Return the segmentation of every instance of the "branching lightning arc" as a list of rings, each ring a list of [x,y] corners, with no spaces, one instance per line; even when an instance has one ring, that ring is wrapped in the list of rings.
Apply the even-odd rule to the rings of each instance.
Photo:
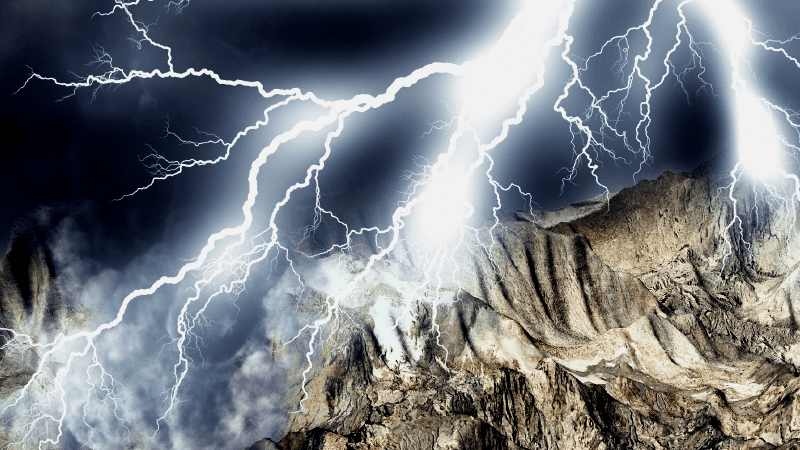
[[[126,421],[126,390],[104,367],[95,343],[104,333],[124,322],[129,304],[166,286],[181,283],[191,274],[197,276],[192,295],[186,298],[175,325],[179,337],[165,345],[175,348],[178,356],[172,367],[172,384],[165,392],[152,437],[166,424],[180,400],[179,395],[193,362],[187,349],[198,344],[197,330],[207,323],[204,313],[216,298],[236,296],[244,288],[254,264],[282,257],[294,271],[288,243],[281,241],[277,217],[296,192],[308,188],[316,193],[315,216],[307,231],[312,232],[325,217],[345,228],[345,241],[309,257],[316,258],[349,250],[355,236],[373,236],[379,248],[345,286],[324,299],[323,314],[300,330],[295,339],[307,339],[303,391],[313,368],[314,352],[326,331],[331,334],[339,322],[342,302],[368,277],[375,264],[390,257],[402,241],[414,249],[420,278],[412,297],[432,303],[434,332],[440,291],[448,276],[459,270],[452,255],[464,246],[493,246],[500,223],[501,193],[514,190],[531,204],[532,197],[515,184],[503,185],[495,179],[493,153],[523,120],[531,97],[544,86],[547,60],[567,65],[571,73],[553,107],[572,133],[573,161],[563,182],[572,182],[584,164],[610,199],[610,193],[601,180],[599,160],[609,158],[642,167],[652,161],[650,131],[652,94],[672,78],[689,100],[685,77],[693,75],[710,95],[719,95],[705,78],[704,49],[716,49],[711,43],[699,42],[691,35],[685,10],[694,2],[708,9],[720,44],[729,54],[737,127],[738,163],[732,173],[729,194],[734,214],[726,229],[730,236],[742,235],[734,189],[743,175],[754,178],[768,193],[778,196],[780,190],[769,183],[776,175],[794,182],[794,191],[787,197],[778,197],[795,210],[795,200],[800,200],[800,178],[782,168],[782,155],[800,151],[799,146],[779,132],[776,119],[800,135],[795,112],[767,100],[747,80],[747,52],[754,49],[777,53],[800,68],[800,63],[781,46],[793,40],[764,39],[730,0],[683,0],[674,7],[679,18],[670,36],[653,36],[654,17],[663,11],[665,0],[655,0],[644,21],[607,41],[584,59],[571,54],[575,38],[568,32],[576,1],[526,2],[497,42],[484,56],[462,64],[434,62],[396,79],[379,95],[360,94],[344,100],[326,100],[297,88],[268,90],[259,82],[224,78],[209,68],[175,70],[173,49],[150,38],[150,26],[136,19],[134,13],[141,0],[117,1],[111,10],[95,14],[100,17],[123,14],[137,37],[132,39],[139,48],[150,46],[165,54],[164,68],[148,71],[123,69],[104,48],[96,46],[92,66],[100,72],[67,82],[33,72],[16,93],[43,81],[68,90],[63,101],[82,89],[90,89],[94,98],[103,86],[117,86],[139,79],[204,77],[224,86],[247,87],[264,99],[276,99],[260,118],[228,140],[204,132],[204,141],[188,141],[166,130],[184,143],[199,146],[211,143],[224,145],[224,153],[213,159],[170,160],[153,151],[141,161],[152,174],[151,182],[120,197],[119,202],[195,167],[223,163],[246,134],[268,126],[271,113],[294,102],[311,102],[324,113],[303,118],[264,147],[250,165],[241,223],[210,235],[199,254],[173,275],[164,275],[148,287],[128,293],[114,318],[93,329],[56,337],[51,342],[37,343],[33,337],[4,328],[11,338],[5,342],[6,358],[31,349],[38,354],[38,365],[30,380],[7,401],[0,413],[17,426],[12,448],[33,446],[47,449],[58,445],[66,427],[86,426],[90,444],[104,432],[94,424],[116,422],[127,440],[130,435]],[[398,93],[433,75],[451,76],[461,84],[462,108],[452,122],[438,131],[453,127],[447,148],[413,177],[405,197],[392,214],[390,227],[353,228],[322,205],[319,175],[337,152],[333,142],[358,115],[395,101]],[[258,173],[282,146],[304,134],[327,132],[322,155],[272,208],[266,230],[254,230],[253,208],[259,195]],[[470,221],[479,206],[469,197],[469,187],[479,179],[493,189],[492,224],[482,228]],[[608,52],[618,52],[618,60],[611,69],[621,83],[602,93],[592,88],[585,77]],[[78,379],[87,396],[81,405],[67,405],[65,393]],[[190,0],[170,1],[165,8],[177,13],[188,11]],[[66,423],[69,409],[82,408],[83,424]],[[466,141],[476,149],[467,164],[460,163]],[[588,99],[581,113],[573,113],[575,98]],[[645,47],[636,55],[631,42],[643,40]],[[654,45],[655,40],[671,44],[660,54]],[[690,57],[678,62],[679,48]],[[734,237],[724,237],[730,253]],[[499,112],[513,110],[506,118]],[[53,374],[54,362],[62,364]],[[303,278],[294,272],[302,288]]]

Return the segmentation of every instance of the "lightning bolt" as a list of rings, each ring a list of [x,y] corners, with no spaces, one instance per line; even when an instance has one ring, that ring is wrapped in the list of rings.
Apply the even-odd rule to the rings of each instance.
[[[532,197],[516,184],[502,185],[495,177],[493,151],[508,138],[511,128],[522,123],[531,97],[545,85],[545,61],[550,52],[561,48],[560,59],[572,72],[553,108],[572,132],[573,160],[562,183],[572,182],[583,163],[610,200],[610,192],[598,174],[602,158],[639,165],[634,177],[652,160],[650,135],[652,95],[671,75],[689,100],[685,77],[696,72],[702,89],[716,95],[707,80],[702,48],[712,44],[693,39],[683,10],[692,0],[681,1],[676,7],[679,18],[668,51],[657,57],[651,27],[663,1],[655,0],[644,22],[608,40],[585,59],[571,54],[574,38],[568,31],[576,1],[526,2],[493,48],[480,58],[461,64],[433,62],[393,81],[382,93],[329,101],[297,88],[267,90],[260,82],[226,79],[207,68],[177,71],[173,63],[173,49],[150,38],[150,28],[132,14],[141,1],[117,1],[111,10],[95,16],[124,15],[137,36],[131,39],[138,48],[148,45],[166,54],[166,70],[128,70],[118,67],[105,49],[97,45],[91,65],[104,72],[67,82],[32,72],[16,93],[35,81],[47,82],[69,90],[60,102],[82,89],[91,90],[93,100],[104,86],[113,88],[136,79],[205,77],[223,86],[245,87],[274,102],[263,111],[263,116],[228,140],[197,130],[201,140],[187,140],[165,127],[165,134],[185,145],[222,145],[225,152],[213,159],[169,160],[153,150],[140,160],[152,176],[150,182],[115,200],[120,201],[195,167],[225,162],[245,135],[268,125],[272,113],[293,103],[308,102],[324,112],[310,115],[275,137],[252,161],[247,179],[248,193],[242,207],[242,223],[210,235],[198,255],[171,276],[164,275],[148,287],[132,291],[124,299],[115,317],[93,329],[60,336],[45,344],[6,328],[3,350],[33,349],[38,355],[37,368],[27,383],[4,405],[0,415],[14,414],[24,425],[13,448],[37,439],[39,448],[60,443],[69,407],[64,393],[80,368],[87,398],[81,407],[89,441],[113,430],[103,416],[116,420],[130,440],[126,409],[127,390],[103,366],[96,344],[103,334],[122,323],[131,302],[184,281],[189,274],[197,275],[192,295],[185,299],[175,322],[177,337],[164,345],[178,351],[171,373],[172,385],[162,394],[162,409],[149,439],[153,439],[180,402],[179,394],[193,361],[188,350],[202,346],[198,329],[210,324],[206,314],[214,299],[236,299],[258,262],[285,260],[302,293],[306,287],[291,258],[289,245],[281,240],[277,217],[297,191],[310,188],[315,192],[314,220],[303,232],[308,240],[324,220],[332,220],[346,231],[344,241],[307,257],[314,259],[349,252],[356,237],[371,236],[377,249],[343,288],[325,297],[321,316],[299,330],[293,341],[307,338],[300,410],[311,394],[305,389],[314,367],[314,356],[327,328],[331,340],[345,313],[342,304],[366,281],[376,265],[401,251],[401,243],[411,250],[418,279],[395,326],[412,313],[414,303],[429,303],[432,313],[432,331],[446,356],[440,362],[447,371],[447,349],[440,343],[441,333],[436,321],[444,290],[458,286],[456,252],[478,248],[488,254],[503,227],[500,218],[502,192],[518,192],[532,213]],[[353,228],[323,205],[319,176],[334,153],[333,144],[354,116],[393,102],[399,92],[435,75],[453,76],[462,82],[462,108],[450,122],[434,122],[429,132],[454,127],[446,148],[433,163],[423,160],[420,173],[408,174],[409,186],[392,214],[389,227]],[[758,118],[742,118],[741,142],[744,149],[767,131],[772,141],[799,150],[773,128],[761,126],[777,114],[800,135],[794,112],[755,96],[741,77],[743,43],[781,54],[800,68],[800,63],[779,46],[794,40],[757,40],[751,23],[726,1],[705,2],[715,14],[726,10],[740,26],[721,32],[730,51],[737,110],[760,110]],[[266,230],[253,230],[253,209],[259,195],[258,174],[276,152],[301,135],[325,132],[324,153],[272,208]],[[725,231],[742,228],[737,212],[733,188],[746,170],[762,181],[776,173],[794,182],[795,189],[786,202],[800,199],[800,179],[779,167],[778,155],[766,162],[740,150],[741,161],[731,173],[730,197],[734,216]],[[622,84],[599,93],[585,78],[601,55],[615,50],[620,58],[611,70]],[[487,182],[494,195],[488,226],[482,224],[469,187]],[[166,11],[184,12],[190,0],[168,1]],[[673,62],[682,45],[690,52],[689,63],[679,64]],[[643,36],[646,46],[633,56],[631,42]],[[589,98],[581,113],[572,112],[579,98]],[[775,193],[778,189],[767,183],[766,192]],[[643,89],[644,97],[637,99],[635,89]],[[725,237],[730,253],[734,245]]]
[[[561,57],[572,69],[572,74],[554,108],[570,126],[573,136],[573,166],[564,169],[568,173],[562,182],[562,192],[565,183],[574,180],[583,158],[599,186],[604,188],[608,199],[609,193],[597,174],[600,165],[597,161],[602,155],[629,163],[621,154],[620,149],[639,158],[639,168],[634,174],[634,179],[652,159],[649,129],[651,124],[651,101],[653,94],[672,75],[690,104],[690,96],[685,84],[686,75],[694,73],[700,85],[695,94],[705,91],[711,95],[718,96],[710,82],[706,80],[707,70],[704,64],[704,47],[717,51],[713,43],[696,40],[687,24],[685,8],[695,0],[681,0],[675,8],[679,17],[672,45],[660,61],[663,70],[656,77],[646,76],[645,64],[653,55],[653,37],[650,31],[654,16],[663,2],[658,0],[653,3],[645,22],[607,40],[597,52],[585,58],[570,57],[570,49],[574,39],[569,37]],[[796,161],[800,134],[797,112],[777,104],[760,95],[745,79],[745,73],[753,73],[746,56],[749,47],[776,53],[800,69],[800,61],[781,47],[798,39],[798,34],[785,39],[760,39],[764,34],[754,29],[752,23],[731,0],[699,0],[728,53],[731,71],[731,86],[734,96],[731,107],[736,116],[738,162],[729,174],[730,182],[726,188],[731,206],[731,219],[724,228],[722,239],[727,249],[720,263],[720,277],[733,254],[735,239],[750,253],[751,245],[745,238],[745,231],[736,193],[743,175],[752,180],[755,195],[770,197],[792,212],[786,216],[787,226],[796,236],[797,208],[796,201],[800,199],[800,187],[797,176],[784,168],[787,154]],[[592,69],[593,62],[605,53],[616,49],[620,57],[611,69],[617,77],[626,81],[623,85],[597,93],[581,77]],[[563,104],[578,91],[591,99],[581,115],[569,113]],[[646,45],[643,53],[635,55],[630,65],[631,42],[637,33],[645,35]],[[687,63],[675,64],[677,52],[682,46],[688,50],[690,57]],[[628,103],[636,103],[633,90],[640,85],[645,91],[636,109],[630,110]],[[796,136],[792,139],[777,130],[776,119]],[[637,115],[632,138],[623,127]],[[783,177],[792,187],[779,186],[774,182],[776,177]],[[788,233],[786,244],[787,252],[791,247],[792,233]]]
[[[633,175],[633,180],[652,159],[649,129],[651,122],[651,101],[654,91],[663,85],[668,76],[672,74],[689,99],[684,83],[685,76],[698,66],[701,70],[697,78],[702,82],[701,89],[713,89],[704,78],[703,53],[700,47],[702,43],[695,40],[686,25],[687,20],[683,8],[693,0],[684,0],[676,6],[680,19],[676,26],[673,44],[660,61],[664,68],[660,75],[653,79],[645,74],[643,67],[653,55],[653,37],[650,30],[654,16],[663,2],[657,0],[649,10],[646,20],[638,26],[627,29],[625,33],[613,37],[606,41],[596,53],[589,55],[580,66],[569,53],[575,38],[569,37],[561,58],[572,70],[572,77],[565,85],[562,93],[553,107],[569,125],[573,136],[572,142],[574,158],[572,167],[564,168],[569,174],[562,180],[562,192],[566,183],[574,180],[584,158],[598,186],[603,187],[608,200],[611,196],[608,188],[600,181],[598,173],[600,155],[607,155],[615,161],[632,162],[619,154],[621,149],[640,160],[638,169]],[[624,85],[602,92],[595,92],[581,77],[591,70],[593,61],[615,47],[621,56],[612,68],[613,72],[624,81]],[[576,91],[588,95],[590,101],[581,115],[570,114],[563,103]],[[688,39],[688,48],[691,54],[691,61],[678,73],[672,59],[683,42]],[[630,44],[636,33],[644,34],[646,41],[645,52],[634,56],[633,63],[629,68]],[[628,104],[632,102],[635,95],[632,91],[641,85],[646,92],[635,110],[629,111]],[[627,124],[625,118],[636,114],[640,117],[635,123],[632,138],[622,126]]]
[[[727,250],[721,261],[720,276],[724,274],[729,259],[733,257],[734,240],[738,240],[746,252],[751,252],[751,245],[745,238],[744,224],[739,209],[739,201],[736,195],[737,187],[745,175],[751,180],[756,198],[765,191],[769,198],[777,200],[792,211],[784,217],[789,230],[793,230],[796,237],[797,208],[796,201],[800,200],[800,178],[784,169],[790,162],[787,157],[797,158],[798,147],[778,128],[782,121],[783,128],[791,130],[800,139],[800,124],[795,121],[797,114],[788,108],[779,106],[761,95],[756,87],[745,78],[747,73],[752,74],[753,81],[757,81],[747,58],[749,52],[757,48],[776,53],[799,69],[800,62],[780,46],[797,39],[796,35],[784,40],[767,39],[760,40],[761,33],[754,29],[752,21],[742,14],[734,3],[727,0],[704,2],[705,10],[714,12],[711,16],[728,52],[731,71],[731,88],[735,95],[732,108],[736,117],[738,161],[730,173],[731,183],[726,187],[731,206],[731,219],[725,227],[723,237]],[[788,233],[785,244],[787,253],[791,248],[792,233]],[[781,177],[793,187],[781,186],[775,182]]]

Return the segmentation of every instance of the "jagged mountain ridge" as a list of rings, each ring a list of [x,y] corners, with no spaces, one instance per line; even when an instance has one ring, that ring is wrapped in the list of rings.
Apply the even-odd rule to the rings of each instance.
[[[785,205],[766,199],[745,183],[735,193],[740,213],[750,220],[742,240],[732,239],[731,255],[720,237],[731,217],[725,173],[704,167],[690,174],[667,174],[616,194],[606,208],[588,208],[585,215],[570,213],[570,220],[545,230],[524,213],[507,220],[491,248],[471,248],[455,255],[460,267],[458,285],[444,286],[444,296],[453,300],[434,308],[428,303],[412,301],[413,314],[391,328],[408,303],[408,286],[415,280],[411,259],[399,257],[378,264],[372,276],[343,307],[350,319],[319,349],[320,355],[306,387],[310,395],[299,414],[290,414],[285,437],[277,443],[263,439],[254,448],[309,449],[430,448],[443,449],[716,448],[800,448],[800,383],[796,367],[800,360],[794,308],[798,258],[797,243]],[[23,233],[15,237],[1,264],[3,326],[38,337],[74,326],[78,314],[58,292],[53,265],[40,234]],[[2,378],[4,398],[26,382],[37,362],[35,352],[4,360]],[[346,265],[351,274],[363,267],[363,255],[343,260],[337,255],[321,262]],[[297,383],[287,395],[286,410],[296,411],[302,394]],[[309,292],[319,296],[329,293],[310,285]],[[556,211],[547,220],[558,222]]]
[[[86,315],[75,308],[62,293],[55,281],[55,265],[45,241],[45,234],[41,228],[29,225],[22,227],[12,236],[4,256],[0,261],[0,344],[0,398],[6,399],[17,389],[25,385],[36,370],[39,362],[38,353],[28,345],[34,342],[23,336],[28,336],[37,342],[49,340],[60,332],[64,332],[82,324]]]
[[[730,250],[721,237],[732,217],[725,174],[704,166],[690,174],[668,174],[617,193],[606,207],[545,231],[521,215],[518,222],[507,222],[496,246],[484,252],[469,251],[460,257],[462,272],[460,302],[440,307],[437,320],[446,352],[433,343],[429,332],[424,352],[410,352],[404,361],[390,357],[369,313],[345,351],[330,353],[309,386],[308,413],[295,416],[278,448],[794,448],[800,445],[800,405],[797,401],[797,337],[791,319],[791,281],[797,265],[796,239],[784,205],[767,199],[745,183],[734,191],[739,214],[766,226],[744,229],[744,240],[731,239]],[[420,305],[419,326],[397,331],[400,337],[419,347],[426,334],[420,331],[433,315],[431,309]],[[776,298],[790,297],[788,308]]]

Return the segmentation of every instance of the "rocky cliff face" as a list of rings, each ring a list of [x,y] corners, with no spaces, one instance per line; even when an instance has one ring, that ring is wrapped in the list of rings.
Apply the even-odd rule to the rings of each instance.
[[[715,173],[707,165],[690,174],[668,174],[617,193],[605,207],[565,210],[568,222],[559,222],[557,212],[547,214],[546,230],[524,213],[504,223],[495,245],[462,252],[454,258],[460,268],[456,282],[439,291],[446,304],[411,301],[413,313],[402,316],[409,299],[396,282],[411,271],[396,261],[377,266],[371,287],[357,292],[368,299],[348,311],[351,320],[323,345],[300,412],[292,415],[284,438],[279,443],[263,440],[253,448],[310,449],[496,449],[713,449],[800,448],[800,349],[796,323],[798,243],[792,208],[743,182],[733,191],[739,220],[729,227],[734,215],[726,173]],[[298,391],[288,402],[296,407],[302,396]]]
[[[27,383],[39,363],[37,352],[29,344],[46,341],[53,338],[57,333],[69,330],[85,316],[70,305],[56,285],[54,262],[44,242],[44,234],[34,226],[20,229],[12,238],[5,255],[0,261],[0,398],[6,399],[10,393]]]
[[[522,213],[508,217],[496,231],[493,244],[465,246],[447,265],[457,269],[441,279],[440,288],[414,291],[420,279],[414,256],[402,252],[379,264],[342,306],[339,318],[323,332],[304,386],[299,365],[285,403],[289,418],[284,436],[278,443],[265,439],[254,444],[253,449],[778,449],[800,448],[800,336],[797,331],[800,246],[792,204],[779,201],[743,181],[734,191],[732,203],[726,175],[705,166],[690,174],[668,174],[617,193],[608,204],[592,202],[534,218]],[[0,391],[4,399],[27,381],[38,363],[37,353],[22,342],[24,333],[41,342],[80,323],[82,315],[59,293],[52,260],[40,235],[34,230],[17,233],[0,265],[0,332],[3,340]],[[352,276],[363,268],[372,243],[364,242],[360,251],[310,262]],[[304,295],[320,299],[331,293],[309,280]]]

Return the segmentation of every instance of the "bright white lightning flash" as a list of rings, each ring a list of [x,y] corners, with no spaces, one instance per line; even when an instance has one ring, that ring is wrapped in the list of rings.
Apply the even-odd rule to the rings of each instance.
[[[731,88],[735,94],[733,109],[736,119],[736,146],[739,158],[737,165],[730,171],[731,181],[727,192],[732,206],[732,218],[725,228],[726,233],[723,237],[728,250],[722,261],[720,272],[724,271],[726,263],[733,253],[732,239],[738,237],[745,249],[750,249],[750,243],[744,240],[743,221],[739,215],[738,202],[734,194],[737,185],[744,173],[754,178],[754,189],[758,189],[760,182],[766,192],[776,200],[790,206],[789,224],[791,229],[795,227],[797,210],[795,202],[800,200],[800,180],[797,175],[786,171],[782,159],[782,152],[799,152],[800,148],[789,141],[776,127],[776,119],[780,120],[800,138],[800,124],[794,122],[795,112],[779,106],[760,95],[759,91],[751,86],[757,79],[747,58],[751,51],[760,48],[781,55],[800,69],[800,62],[775,44],[785,44],[796,37],[786,41],[760,40],[756,38],[758,31],[754,30],[752,21],[740,12],[738,7],[731,0],[706,0],[703,4],[718,33],[723,39],[724,48],[728,51],[731,73]],[[781,194],[782,190],[773,184],[778,177],[783,177],[795,186],[788,196]],[[786,244],[790,250],[789,233]],[[745,78],[753,78],[751,83]]]
[[[165,52],[167,70],[127,71],[114,65],[111,56],[98,46],[94,66],[106,68],[104,73],[65,82],[33,73],[20,90],[37,78],[73,90],[89,87],[95,95],[102,86],[116,86],[138,78],[165,78],[208,77],[221,85],[251,87],[263,98],[282,98],[263,112],[264,116],[227,142],[210,134],[207,142],[190,142],[197,145],[216,141],[225,145],[225,153],[216,159],[170,161],[153,152],[144,161],[153,174],[153,181],[130,195],[195,166],[224,162],[241,138],[249,132],[268,125],[270,112],[294,102],[312,102],[326,112],[314,117],[308,117],[272,140],[252,162],[241,224],[210,235],[199,255],[173,276],[164,276],[149,287],[127,294],[115,319],[94,329],[60,337],[48,344],[28,344],[40,350],[40,362],[30,381],[4,405],[3,415],[22,414],[25,424],[16,446],[38,440],[40,447],[60,442],[68,412],[63,396],[70,371],[82,360],[89,380],[83,388],[91,395],[104,394],[103,404],[113,405],[114,415],[123,408],[115,381],[100,362],[94,340],[123,321],[130,302],[156,292],[163,286],[181,283],[189,273],[198,274],[193,295],[185,301],[175,325],[180,337],[171,343],[179,353],[172,372],[174,383],[165,393],[156,432],[174,411],[178,395],[192,362],[186,351],[199,340],[195,330],[205,323],[204,313],[211,301],[224,295],[236,295],[242,289],[254,264],[283,254],[288,259],[287,246],[280,241],[276,217],[297,190],[315,186],[317,197],[313,229],[323,217],[330,217],[346,228],[346,242],[313,256],[325,256],[348,248],[354,236],[373,233],[384,243],[345,287],[325,298],[324,315],[299,332],[298,339],[308,333],[307,367],[302,377],[310,375],[312,356],[325,328],[339,323],[342,302],[365,280],[377,261],[389,257],[403,239],[416,245],[422,281],[413,292],[421,301],[427,292],[433,300],[434,328],[438,293],[447,274],[454,273],[453,254],[464,244],[492,245],[481,240],[479,231],[465,225],[475,212],[469,188],[477,178],[493,187],[496,203],[491,209],[497,226],[501,192],[520,187],[500,185],[492,176],[492,151],[507,138],[511,127],[522,122],[530,97],[544,85],[545,59],[552,50],[561,48],[561,60],[573,71],[554,107],[571,131],[574,161],[566,181],[571,181],[584,160],[598,184],[603,187],[597,172],[601,155],[629,162],[636,156],[643,165],[651,159],[649,130],[652,94],[672,74],[683,89],[686,75],[696,68],[702,69],[698,78],[705,86],[701,44],[692,38],[683,9],[691,0],[683,1],[676,7],[680,17],[668,53],[656,57],[650,29],[662,0],[655,0],[644,23],[608,40],[593,54],[583,59],[570,54],[574,39],[567,32],[575,1],[528,1],[490,51],[473,61],[462,64],[432,63],[394,81],[380,96],[362,94],[346,100],[328,101],[296,88],[267,91],[259,82],[224,79],[208,68],[175,71],[172,49],[149,38],[149,27],[134,19],[133,11],[140,1],[116,2],[111,11],[97,15],[124,14],[137,34],[137,46],[150,45]],[[408,191],[408,197],[392,214],[389,228],[352,229],[321,204],[318,176],[334,153],[332,143],[353,116],[394,101],[399,91],[435,74],[448,74],[462,79],[463,108],[456,120],[449,146]],[[324,155],[307,170],[304,179],[290,187],[271,211],[268,229],[258,232],[252,230],[254,206],[259,193],[258,172],[283,145],[304,133],[314,133],[336,127],[327,134]],[[761,179],[776,171],[786,177],[793,177],[780,169],[779,147],[765,144],[784,140],[777,136],[771,116],[780,114],[791,124],[792,113],[760,98],[735,81],[742,165]],[[725,42],[757,45],[776,52],[770,41],[756,42],[748,26],[727,2],[708,2],[712,17],[723,17],[745,26],[720,29]],[[621,57],[612,69],[623,83],[604,92],[595,92],[585,78],[602,53],[616,49]],[[54,356],[66,353],[64,366],[57,371],[48,399],[49,411],[39,407],[18,413],[32,395],[30,387],[43,381]],[[454,164],[463,152],[460,139],[474,139],[478,154],[465,165]],[[679,71],[672,60],[681,44],[688,48],[692,60]],[[590,98],[582,113],[572,113],[566,102],[577,95]],[[642,54],[630,55],[630,42],[642,37],[647,44]],[[190,5],[188,0],[169,2],[168,7],[180,12]],[[657,77],[648,76],[650,60],[656,59]],[[516,110],[512,117],[496,117],[503,108]],[[498,130],[486,131],[491,118],[501,122]],[[94,432],[87,419],[88,394],[82,422]],[[734,66],[735,80],[743,62],[739,56]],[[221,249],[217,244],[227,239],[234,241]],[[644,98],[634,96],[637,89],[644,91]],[[633,129],[624,129],[633,116]],[[412,228],[419,236],[405,235]]]
[[[719,35],[723,37],[724,46],[728,50],[732,73],[732,81],[731,86],[735,93],[733,108],[736,119],[736,144],[742,168],[756,178],[765,179],[777,174],[781,168],[779,135],[776,131],[769,104],[766,100],[759,98],[744,79],[743,72],[750,70],[746,57],[748,49],[751,45],[750,22],[741,14],[733,3],[727,0],[707,1],[703,4]]]
[[[781,144],[774,125],[770,108],[760,100],[744,92],[737,95],[736,105],[737,125],[737,147],[740,161],[743,167],[749,174],[758,179],[765,180],[777,175],[782,167],[780,162]]]
[[[173,276],[164,276],[148,288],[135,291],[126,296],[115,319],[92,330],[65,336],[43,347],[38,368],[29,381],[4,407],[3,414],[17,410],[31,394],[31,386],[41,380],[54,354],[69,345],[84,343],[68,355],[66,366],[59,370],[54,393],[63,393],[53,412],[31,413],[19,441],[13,444],[21,446],[27,441],[39,439],[39,446],[58,443],[62,435],[68,407],[63,400],[65,378],[75,362],[91,354],[94,358],[90,367],[99,367],[108,384],[103,383],[106,401],[118,406],[113,390],[114,382],[97,359],[94,340],[122,322],[129,304],[139,297],[153,294],[164,285],[180,283],[192,271],[202,276],[195,284],[195,294],[186,300],[176,323],[179,338],[172,342],[179,354],[173,370],[174,385],[165,392],[162,413],[156,422],[156,433],[178,403],[178,393],[192,362],[185,350],[200,339],[193,332],[206,321],[203,315],[211,301],[223,294],[236,295],[246,281],[253,265],[266,259],[271,251],[289,253],[278,239],[277,214],[289,201],[293,192],[314,184],[317,190],[316,226],[320,216],[330,216],[343,225],[347,225],[320,205],[318,175],[332,153],[331,141],[341,133],[346,117],[393,102],[397,93],[434,74],[470,75],[470,92],[490,93],[508,88],[510,84],[493,78],[485,63],[468,62],[462,65],[432,63],[394,81],[381,96],[358,95],[349,100],[325,101],[296,89],[266,91],[259,82],[223,79],[209,69],[174,71],[172,49],[151,40],[149,27],[134,19],[132,10],[140,1],[117,2],[111,11],[97,14],[104,17],[121,11],[141,37],[134,40],[139,47],[149,44],[166,52],[168,71],[127,71],[115,66],[110,55],[98,46],[95,67],[107,66],[106,72],[81,78],[74,82],[65,82],[33,73],[22,87],[37,79],[72,89],[71,97],[80,88],[92,88],[94,96],[102,86],[122,84],[137,78],[184,78],[188,76],[209,77],[222,85],[252,87],[264,98],[281,97],[286,98],[264,111],[264,118],[238,133],[229,143],[214,136],[208,142],[224,143],[226,150],[224,155],[212,160],[169,161],[155,153],[145,159],[154,176],[151,183],[130,195],[194,166],[218,163],[226,159],[239,139],[250,131],[267,125],[270,112],[292,101],[311,101],[328,111],[323,115],[298,122],[292,129],[277,136],[253,161],[248,179],[250,190],[242,208],[244,219],[240,226],[222,230],[210,236],[198,257]],[[520,68],[518,62],[525,39],[541,34],[538,25],[557,22],[556,35],[537,39],[532,58],[539,73],[534,83],[517,96],[517,113],[500,124],[500,132],[487,143],[478,142],[478,156],[463,173],[451,170],[448,166],[458,151],[458,138],[472,129],[467,115],[460,115],[458,129],[447,150],[434,165],[425,170],[431,175],[413,188],[409,197],[392,215],[392,225],[386,229],[347,230],[347,242],[318,255],[347,248],[353,235],[373,232],[388,238],[389,243],[369,259],[364,268],[347,286],[326,299],[324,316],[303,329],[310,331],[307,358],[310,365],[303,374],[304,382],[310,370],[316,340],[327,325],[338,323],[341,303],[369,273],[376,262],[388,256],[397,247],[407,216],[419,216],[425,240],[434,241],[445,236],[429,230],[441,229],[448,235],[456,234],[473,209],[466,197],[466,179],[488,161],[485,174],[499,201],[499,191],[510,190],[513,186],[503,187],[491,177],[493,161],[487,153],[506,139],[510,127],[521,122],[528,98],[543,85],[543,59],[551,49],[564,41],[573,2],[559,2],[557,8],[549,7],[544,15],[530,2],[518,15],[501,41],[514,43],[514,52],[504,51],[505,44],[495,47],[490,60],[506,72]],[[259,192],[257,178],[260,169],[281,146],[305,132],[316,132],[335,124],[339,126],[327,135],[324,156],[307,171],[305,179],[290,187],[282,200],[275,205],[270,216],[269,226],[248,243],[246,239],[253,221],[252,209]],[[424,260],[429,251],[420,252],[425,282],[416,289],[421,294],[441,285],[442,266],[464,240],[460,239],[453,245],[434,244],[433,259]],[[471,97],[464,100],[472,116],[479,116],[494,107],[478,103]],[[513,91],[493,98],[507,103],[515,99]],[[227,238],[237,239],[219,251],[216,244]],[[188,1],[168,4],[180,11],[188,6]],[[85,406],[83,422],[90,430],[90,437],[99,431],[88,425]],[[524,88],[526,80],[514,80],[513,87],[517,90]],[[89,377],[87,392],[96,392],[96,383]],[[500,207],[499,202],[493,209],[495,216]]]
[[[466,175],[455,170],[445,170],[440,174],[434,174],[426,188],[417,212],[422,233],[424,238],[433,242],[437,242],[448,239],[460,229],[465,220],[471,217],[474,209],[467,199],[468,185],[468,179]]]

